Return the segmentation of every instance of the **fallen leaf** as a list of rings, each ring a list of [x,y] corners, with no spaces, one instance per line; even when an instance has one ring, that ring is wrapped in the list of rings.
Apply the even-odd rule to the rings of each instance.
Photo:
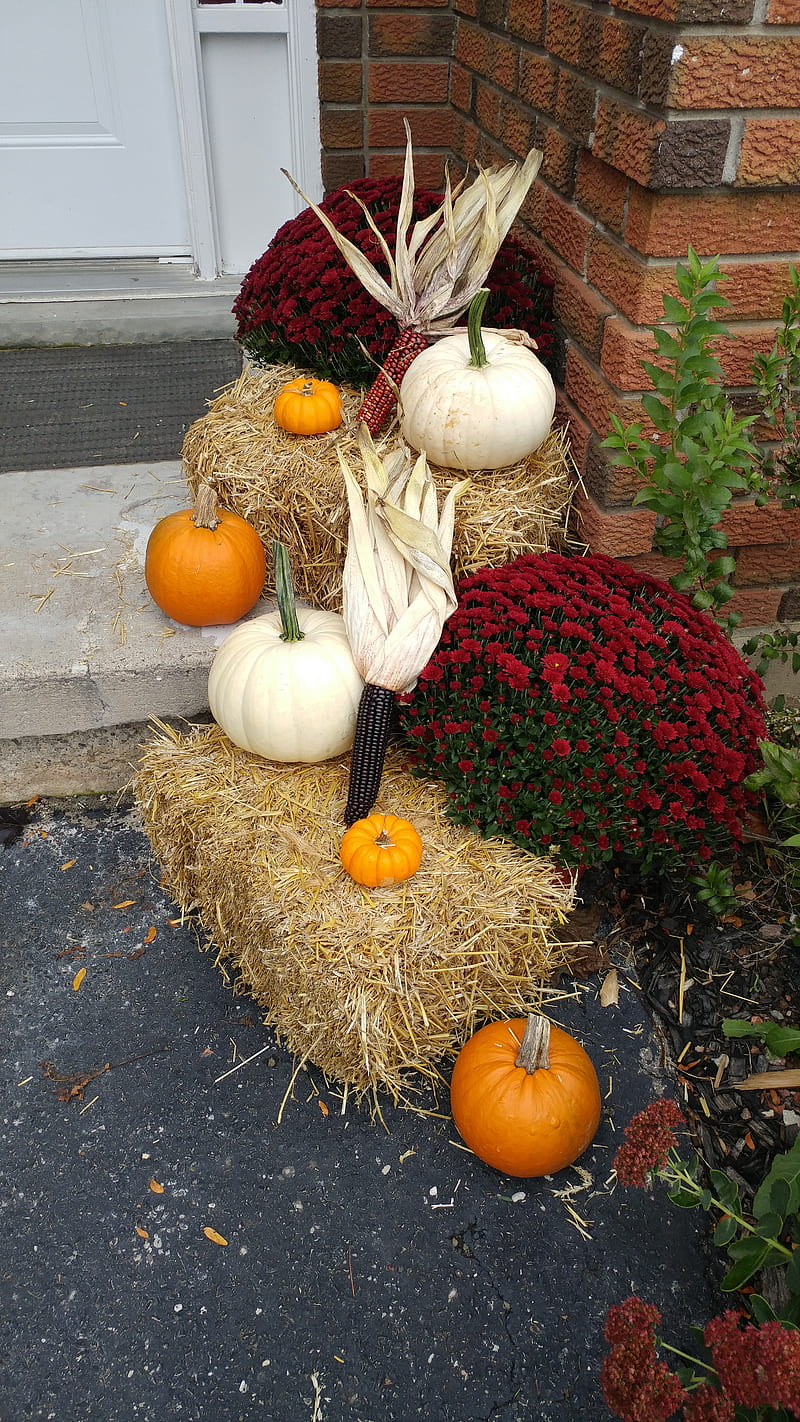
[[[110,1069],[110,1064],[106,1063],[100,1069],[85,1073],[60,1073],[52,1062],[47,1059],[39,1063],[40,1068],[49,1079],[60,1084],[55,1092],[56,1098],[64,1103],[74,1099],[83,1100],[85,1088],[90,1082]]]
[[[617,1005],[619,1001],[619,980],[616,968],[612,968],[606,976],[601,985],[600,992],[600,1003],[602,1007],[606,1007],[610,1005]]]
[[[143,944],[149,944],[155,939],[157,930],[153,924],[148,930],[143,940]]]
[[[139,1226],[135,1226],[135,1231],[138,1236],[143,1239],[149,1239],[149,1232],[145,1229]]]
[[[227,1246],[228,1240],[211,1227],[205,1226],[202,1231],[207,1239],[221,1246]]]
[[[151,1191],[157,1194],[161,1194],[164,1193],[164,1186],[158,1182],[155,1178],[152,1178],[149,1183],[149,1187]]]
[[[81,967],[75,975],[72,984],[73,990],[77,991],[80,987],[86,975],[87,970],[86,967]]]
[[[323,1116],[326,1117],[329,1115],[329,1109],[326,1103],[322,1099],[318,1099],[318,1105],[320,1110]]]
[[[729,1084],[731,1089],[738,1091],[747,1090],[771,1090],[775,1088],[800,1088],[800,1069],[787,1069],[753,1074],[739,1082]]]
[[[69,869],[75,865],[77,859],[73,859],[66,862],[60,866],[62,872]]]

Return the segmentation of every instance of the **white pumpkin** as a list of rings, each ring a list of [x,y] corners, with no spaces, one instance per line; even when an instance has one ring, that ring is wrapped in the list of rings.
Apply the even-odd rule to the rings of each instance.
[[[400,385],[400,429],[406,441],[436,465],[459,470],[501,469],[529,457],[543,442],[550,430],[555,408],[555,388],[549,372],[530,349],[499,334],[480,331],[480,318],[488,291],[481,288],[470,308],[467,331],[437,340],[413,360]]]
[[[363,681],[354,663],[343,619],[339,614],[295,605],[292,593],[290,606],[277,576],[279,610],[241,623],[225,638],[211,665],[208,688],[209,705],[215,720],[237,746],[275,761],[315,763],[343,754],[352,747]]]

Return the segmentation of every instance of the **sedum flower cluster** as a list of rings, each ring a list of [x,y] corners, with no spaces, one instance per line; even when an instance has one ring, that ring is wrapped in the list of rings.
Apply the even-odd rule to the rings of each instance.
[[[732,1309],[709,1322],[702,1334],[710,1358],[705,1375],[694,1373],[689,1387],[657,1357],[655,1329],[662,1320],[658,1309],[633,1296],[609,1309],[604,1337],[612,1345],[602,1364],[601,1379],[603,1394],[612,1412],[624,1422],[665,1422],[677,1414],[687,1422],[733,1422],[737,1418],[762,1418],[766,1408],[785,1409],[794,1417],[800,1409],[800,1332],[776,1321],[755,1325],[747,1323]]]
[[[290,363],[326,378],[357,386],[370,384],[399,332],[395,318],[363,289],[311,207],[284,224],[245,277],[232,311],[237,319],[237,337],[249,356],[258,363]],[[487,326],[523,328],[537,341],[539,357],[545,361],[552,345],[552,283],[539,272],[533,257],[510,233],[504,240],[486,283],[491,292],[484,319]],[[401,191],[400,177],[363,178],[330,194],[320,206],[341,234],[354,242],[382,275],[388,278],[388,268],[376,238],[351,192],[365,203],[391,250],[394,246]],[[414,196],[413,219],[428,217],[441,203],[441,194],[420,190]]]
[[[753,800],[742,782],[759,761],[758,740],[765,734],[762,685],[713,620],[665,584],[606,556],[569,557],[549,553],[527,556],[466,576],[456,587],[459,607],[446,623],[440,644],[412,693],[401,699],[401,723],[415,768],[442,780],[449,789],[451,817],[488,835],[502,835],[530,849],[557,848],[564,861],[581,866],[625,855],[645,868],[669,869],[710,859],[736,841]]]

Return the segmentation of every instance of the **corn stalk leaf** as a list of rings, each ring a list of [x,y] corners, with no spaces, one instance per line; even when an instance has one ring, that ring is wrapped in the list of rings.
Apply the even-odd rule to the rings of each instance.
[[[434,333],[449,330],[484,282],[499,250],[540,167],[543,155],[540,149],[531,149],[523,163],[511,163],[498,168],[481,169],[469,186],[463,178],[453,190],[447,173],[443,201],[433,214],[412,224],[414,189],[413,148],[409,123],[405,119],[406,149],[394,257],[364,203],[353,194],[380,246],[391,275],[388,283],[356,245],[338,231],[325,213],[309,198],[285,169],[280,170],[320,219],[346,262],[369,294],[392,313],[400,326]]]
[[[354,659],[365,681],[396,691],[409,690],[439,643],[444,622],[457,606],[450,564],[455,502],[469,481],[461,481],[448,491],[440,516],[435,488],[424,454],[412,466],[408,455],[394,451],[382,462],[364,426],[358,439],[366,485],[366,497],[339,447],[338,451],[351,515],[343,579],[343,614]]]

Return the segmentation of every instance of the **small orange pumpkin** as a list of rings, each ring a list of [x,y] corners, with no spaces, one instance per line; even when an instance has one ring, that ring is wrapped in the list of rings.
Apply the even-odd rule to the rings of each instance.
[[[302,376],[281,388],[276,398],[274,408],[274,419],[280,427],[291,433],[307,436],[330,432],[342,424],[342,406],[338,389],[330,382]]]
[[[507,1175],[523,1177],[547,1176],[575,1162],[596,1135],[601,1113],[599,1081],[589,1056],[577,1041],[536,1013],[527,1018],[491,1023],[474,1034],[457,1055],[450,1088],[452,1117],[462,1138],[480,1159]]]
[[[343,836],[340,848],[340,858],[345,869],[356,882],[367,887],[383,887],[399,883],[411,877],[419,867],[422,856],[422,841],[417,831],[409,821],[395,815],[375,813],[354,822]]]
[[[225,625],[237,621],[253,608],[262,591],[266,574],[266,560],[263,546],[255,529],[235,512],[218,508],[215,491],[208,484],[200,483],[193,508],[178,511],[160,520],[150,534],[145,557],[145,580],[153,600],[163,612],[184,625],[197,626]]]

